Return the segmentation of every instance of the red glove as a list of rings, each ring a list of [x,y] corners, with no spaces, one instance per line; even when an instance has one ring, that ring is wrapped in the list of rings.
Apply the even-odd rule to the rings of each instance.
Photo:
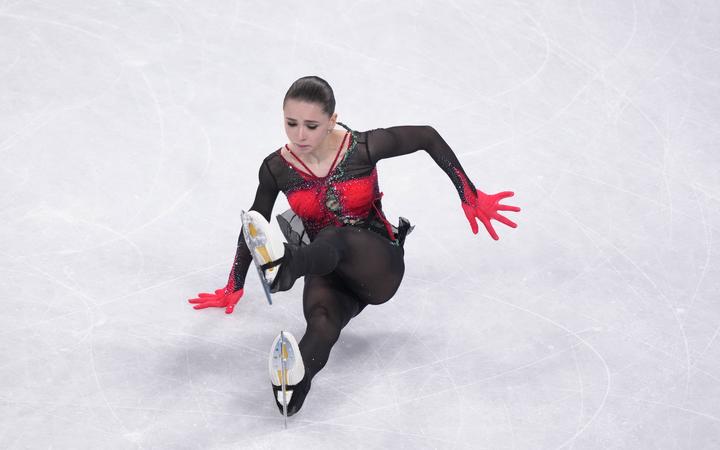
[[[491,195],[484,194],[480,190],[476,190],[477,196],[473,195],[470,191],[468,198],[469,202],[462,202],[462,207],[474,234],[478,234],[478,225],[475,219],[479,219],[483,224],[494,240],[498,240],[499,238],[490,221],[492,219],[499,221],[513,228],[517,228],[517,224],[511,221],[497,212],[500,211],[508,211],[519,212],[520,208],[513,206],[503,205],[499,204],[500,200],[514,195],[514,192],[506,191]]]
[[[189,299],[189,303],[195,304],[194,309],[203,309],[209,307],[226,307],[225,313],[229,314],[233,312],[235,306],[245,291],[242,288],[234,292],[229,292],[224,289],[215,290],[214,294],[204,293],[197,294],[199,298]]]

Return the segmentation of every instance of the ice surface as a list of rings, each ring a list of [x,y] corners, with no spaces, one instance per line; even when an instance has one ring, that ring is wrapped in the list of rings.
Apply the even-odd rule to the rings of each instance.
[[[0,448],[490,448],[720,448],[720,61],[720,4],[714,1],[458,1],[444,2],[58,1],[0,1]],[[334,86],[339,120],[357,130],[408,124],[432,124],[455,151],[478,188],[486,192],[515,191],[517,230],[496,224],[501,240],[470,232],[451,182],[423,152],[379,163],[385,208],[393,221],[402,214],[417,226],[406,244],[406,277],[396,297],[382,306],[369,307],[346,327],[302,409],[285,430],[272,398],[266,359],[272,340],[281,328],[303,336],[302,282],[268,306],[252,271],[248,275],[246,294],[230,316],[220,309],[193,310],[186,299],[225,286],[240,228],[240,210],[252,204],[261,158],[285,143],[281,103],[289,84],[303,75],[320,75]],[[283,197],[274,211],[287,208]]]

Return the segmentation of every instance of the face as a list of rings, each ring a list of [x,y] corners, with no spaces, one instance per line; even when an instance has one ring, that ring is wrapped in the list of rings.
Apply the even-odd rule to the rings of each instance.
[[[283,109],[285,122],[284,123],[286,134],[293,150],[302,153],[312,153],[323,147],[323,143],[329,135],[328,129],[333,129],[335,126],[337,114],[329,116],[322,111],[322,106],[318,103],[310,103],[293,99],[288,99]]]

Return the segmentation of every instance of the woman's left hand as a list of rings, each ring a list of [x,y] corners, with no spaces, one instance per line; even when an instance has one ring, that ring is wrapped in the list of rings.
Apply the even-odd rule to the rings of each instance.
[[[478,226],[476,219],[480,220],[494,240],[500,239],[489,220],[494,219],[515,229],[518,225],[497,212],[499,211],[507,211],[518,212],[522,209],[518,207],[498,204],[502,199],[513,196],[515,192],[506,191],[491,195],[485,194],[477,189],[477,196],[470,197],[468,202],[462,201],[462,207],[474,234],[478,234]]]

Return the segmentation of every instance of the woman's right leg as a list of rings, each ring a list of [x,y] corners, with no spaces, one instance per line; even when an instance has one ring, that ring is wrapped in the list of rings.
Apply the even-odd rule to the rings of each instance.
[[[393,296],[400,284],[404,273],[404,252],[403,248],[393,244],[386,238],[370,230],[353,227],[327,227],[321,231],[309,245],[297,248],[286,248],[287,263],[281,264],[274,288],[278,290],[288,290],[296,279],[302,276],[335,274],[343,280],[342,286],[354,297],[364,303],[373,304],[382,304]]]

